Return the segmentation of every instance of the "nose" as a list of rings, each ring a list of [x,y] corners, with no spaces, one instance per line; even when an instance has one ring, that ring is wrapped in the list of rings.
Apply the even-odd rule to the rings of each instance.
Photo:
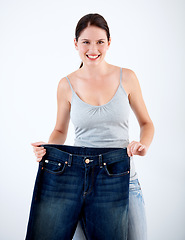
[[[97,53],[97,51],[96,51],[98,48],[96,44],[97,43],[91,43],[89,46],[89,50],[93,51],[91,52],[93,53]]]

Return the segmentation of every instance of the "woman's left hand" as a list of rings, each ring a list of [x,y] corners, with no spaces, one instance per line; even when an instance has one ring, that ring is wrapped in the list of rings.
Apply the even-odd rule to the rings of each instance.
[[[145,155],[147,151],[147,147],[140,142],[134,141],[132,141],[127,147],[127,153],[129,157],[134,155],[138,155],[143,156]]]

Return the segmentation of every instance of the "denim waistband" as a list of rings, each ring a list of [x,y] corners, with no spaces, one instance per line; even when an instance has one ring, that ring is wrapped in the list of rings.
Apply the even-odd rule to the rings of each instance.
[[[88,147],[74,146],[55,144],[43,144],[39,146],[41,146],[45,148],[47,153],[43,156],[42,161],[46,160],[47,159],[54,160],[58,162],[65,162],[69,167],[73,164],[72,163],[80,165],[100,165],[100,167],[102,167],[107,163],[112,163],[120,161],[126,161],[130,160],[130,158],[127,153],[127,148],[100,148]]]

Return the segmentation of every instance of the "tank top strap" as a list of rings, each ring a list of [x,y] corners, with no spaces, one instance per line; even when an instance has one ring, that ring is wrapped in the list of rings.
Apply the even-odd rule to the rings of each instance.
[[[66,75],[66,79],[67,79],[69,84],[72,91],[73,93],[74,91],[70,82],[67,76]]]
[[[122,78],[122,67],[120,67],[120,84],[121,86]],[[69,78],[66,76],[66,80],[67,79],[71,89],[72,89],[73,93],[74,91],[70,82]]]
[[[120,67],[120,85],[122,82],[122,67]]]

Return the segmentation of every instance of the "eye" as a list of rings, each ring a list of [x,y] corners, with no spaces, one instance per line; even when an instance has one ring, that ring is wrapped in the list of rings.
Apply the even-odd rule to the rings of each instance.
[[[88,41],[85,41],[83,42],[84,44],[89,43]],[[100,44],[105,42],[102,41],[97,42],[100,43]]]

